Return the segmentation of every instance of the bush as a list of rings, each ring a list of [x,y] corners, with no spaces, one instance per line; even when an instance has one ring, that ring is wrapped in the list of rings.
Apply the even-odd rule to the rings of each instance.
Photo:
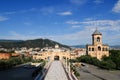
[[[110,60],[106,61],[100,61],[100,63],[99,67],[109,70],[117,68],[116,67],[116,66],[114,62]]]
[[[99,66],[100,65],[100,61],[96,58],[91,58],[91,61],[93,65]]]
[[[119,69],[120,71],[120,51],[110,51],[112,52],[109,57],[104,56],[101,61],[94,57],[89,56],[87,55],[76,58],[76,60],[75,61],[88,63],[91,64],[92,64],[99,67],[110,70],[115,69]]]
[[[28,62],[31,62],[32,60],[32,58],[31,57],[27,57],[21,56],[19,57],[12,57],[8,60],[0,60],[0,70],[4,70],[10,68],[12,68],[14,66]]]
[[[71,69],[74,73],[76,77],[79,77],[80,75],[77,71],[75,66],[71,65]]]

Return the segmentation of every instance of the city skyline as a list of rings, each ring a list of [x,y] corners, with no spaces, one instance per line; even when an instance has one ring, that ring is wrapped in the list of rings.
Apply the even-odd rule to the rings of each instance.
[[[13,1],[7,0],[1,0],[0,3],[0,28],[1,26],[0,35],[0,39],[8,39],[25,40],[29,39],[46,38],[65,44],[70,45],[75,45],[91,43],[92,39],[91,38],[92,33],[94,32],[96,28],[103,34],[103,43],[109,44],[112,45],[116,45],[120,43],[120,0],[71,0],[18,0],[11,0]]]

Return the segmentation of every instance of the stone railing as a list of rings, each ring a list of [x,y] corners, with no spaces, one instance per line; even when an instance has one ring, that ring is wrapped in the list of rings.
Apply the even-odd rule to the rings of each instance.
[[[45,77],[49,69],[52,62],[53,61],[49,61],[44,67],[43,71],[42,69],[42,74],[38,74],[36,78],[33,80],[44,80]]]
[[[68,80],[78,80],[74,73],[71,72],[70,67],[70,62],[68,66],[68,62],[67,64],[65,60],[61,60],[63,67],[68,78]]]

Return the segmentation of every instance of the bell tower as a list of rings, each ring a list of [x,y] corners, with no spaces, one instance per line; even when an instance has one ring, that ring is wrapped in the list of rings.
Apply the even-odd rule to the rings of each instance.
[[[92,44],[86,46],[86,50],[87,54],[91,56],[91,57],[95,57],[100,60],[101,60],[103,56],[109,56],[109,46],[105,44],[102,44],[102,34],[96,29],[92,35]]]
[[[94,33],[92,35],[92,44],[96,46],[98,45],[102,45],[102,34],[96,29]]]

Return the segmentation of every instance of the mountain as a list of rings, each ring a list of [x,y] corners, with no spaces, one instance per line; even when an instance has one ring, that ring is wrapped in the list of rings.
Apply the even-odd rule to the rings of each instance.
[[[27,41],[19,40],[0,40],[0,47],[7,48],[22,48],[20,47],[34,48],[39,47],[40,48],[49,47],[53,47],[57,44],[61,47],[67,48],[71,48],[70,47],[59,43],[48,39],[35,39],[33,40],[25,40]]]
[[[74,45],[72,46],[69,47],[76,48],[86,48],[86,45]],[[108,47],[112,48],[117,49],[115,48],[120,48],[120,45],[111,45]]]
[[[70,46],[73,48],[86,48],[86,45],[72,45],[74,46]]]
[[[0,42],[20,42],[24,40],[10,40],[4,39],[0,39]]]
[[[111,45],[110,48],[113,49],[120,49],[120,45]]]

